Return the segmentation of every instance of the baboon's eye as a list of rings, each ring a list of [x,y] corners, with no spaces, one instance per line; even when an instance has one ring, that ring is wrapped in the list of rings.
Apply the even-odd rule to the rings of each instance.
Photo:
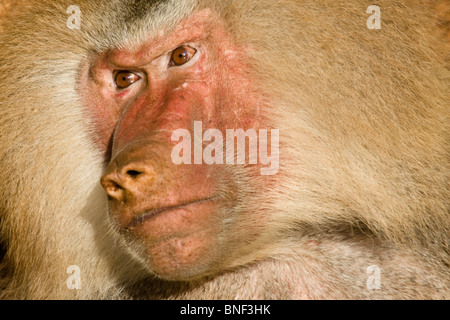
[[[123,89],[127,88],[133,84],[134,83],[141,79],[139,76],[132,72],[128,71],[120,71],[116,74],[115,78],[115,82],[117,86],[119,89]]]
[[[172,52],[170,64],[170,66],[180,66],[186,63],[191,60],[194,55],[198,52],[194,49],[190,47],[186,46],[180,46]]]

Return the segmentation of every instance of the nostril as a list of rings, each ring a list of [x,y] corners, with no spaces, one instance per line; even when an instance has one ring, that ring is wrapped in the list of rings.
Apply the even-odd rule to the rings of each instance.
[[[123,189],[120,185],[113,181],[109,181],[108,183],[104,184],[105,188],[106,189],[116,192],[121,189]]]
[[[142,172],[135,170],[129,170],[125,173],[132,178],[136,178],[143,173],[144,172]]]
[[[109,176],[105,176],[101,178],[101,183],[103,187],[107,193],[109,199],[115,199],[120,201],[123,200],[124,195],[124,191],[122,186],[120,185]]]

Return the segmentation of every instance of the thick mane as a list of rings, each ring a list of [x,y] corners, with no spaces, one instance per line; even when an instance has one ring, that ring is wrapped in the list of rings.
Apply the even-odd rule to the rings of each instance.
[[[432,267],[438,277],[449,278],[450,192],[449,122],[448,16],[445,2],[381,0],[376,3],[382,10],[382,30],[368,30],[366,8],[359,1],[253,0],[205,1],[80,1],[83,23],[81,31],[65,28],[67,17],[65,2],[45,0],[17,1],[0,3],[0,249],[0,298],[54,299],[125,298],[200,298],[205,291],[210,299],[227,296],[213,288],[231,286],[247,277],[246,268],[255,265],[248,282],[257,286],[260,273],[270,279],[270,272],[285,269],[307,274],[293,259],[312,264],[311,274],[318,274],[320,258],[325,261],[327,249],[334,260],[324,262],[331,275],[333,263],[344,271],[346,266],[330,243],[344,244],[340,252],[359,251],[354,257],[348,256],[346,261],[372,258],[372,253],[363,254],[362,244],[373,243],[406,253],[407,266],[418,265],[420,276]],[[240,264],[232,264],[218,278],[189,283],[168,283],[152,278],[136,253],[130,253],[108,219],[106,195],[99,182],[105,170],[105,158],[91,137],[95,128],[79,93],[81,66],[92,54],[114,49],[130,49],[162,31],[169,33],[183,20],[207,7],[218,16],[245,58],[245,75],[254,82],[255,93],[261,93],[259,110],[280,133],[280,169],[269,185],[263,176],[252,178],[245,168],[235,169],[236,186],[249,201],[237,204],[237,210],[260,211],[262,216],[270,216],[261,237],[262,249],[255,245],[255,254]],[[67,268],[70,264],[79,266],[83,273],[83,290],[67,290]],[[308,292],[300,297],[316,297],[333,292],[333,284],[345,291],[345,281],[340,279],[316,295]],[[324,250],[308,251],[304,248],[321,241],[326,244]],[[256,215],[241,224],[246,228],[261,222]],[[289,274],[280,272],[279,283],[290,282]],[[254,185],[263,186],[264,192],[255,192]],[[449,298],[448,281],[442,295]],[[238,270],[228,277],[228,270]]]

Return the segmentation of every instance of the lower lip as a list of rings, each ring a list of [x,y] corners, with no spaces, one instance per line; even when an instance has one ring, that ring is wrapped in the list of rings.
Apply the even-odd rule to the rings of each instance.
[[[210,198],[204,199],[184,204],[176,206],[160,208],[158,209],[148,211],[135,217],[132,221],[125,229],[130,230],[128,229],[136,228],[140,226],[151,219],[166,213],[182,210],[187,210],[188,207],[201,205],[208,203],[214,202],[216,199],[216,197],[212,197]]]

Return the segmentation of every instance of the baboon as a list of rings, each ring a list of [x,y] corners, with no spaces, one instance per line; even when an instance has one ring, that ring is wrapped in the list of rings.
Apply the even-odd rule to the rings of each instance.
[[[450,299],[449,242],[449,165],[448,8],[443,1],[379,1],[381,28],[368,28],[370,1],[254,0],[119,0],[97,1],[14,0],[0,6],[0,240],[1,244],[0,297],[7,299]],[[231,136],[236,148],[230,153],[225,147],[229,129],[246,133],[243,138]],[[262,155],[277,157],[279,167],[269,175]],[[198,138],[197,128],[203,136],[191,149],[176,149],[189,138]],[[244,161],[239,162],[238,141],[245,142]],[[78,270],[78,285],[70,286],[73,266]],[[258,134],[259,143],[251,148],[251,132]],[[196,161],[198,154],[214,159]]]

